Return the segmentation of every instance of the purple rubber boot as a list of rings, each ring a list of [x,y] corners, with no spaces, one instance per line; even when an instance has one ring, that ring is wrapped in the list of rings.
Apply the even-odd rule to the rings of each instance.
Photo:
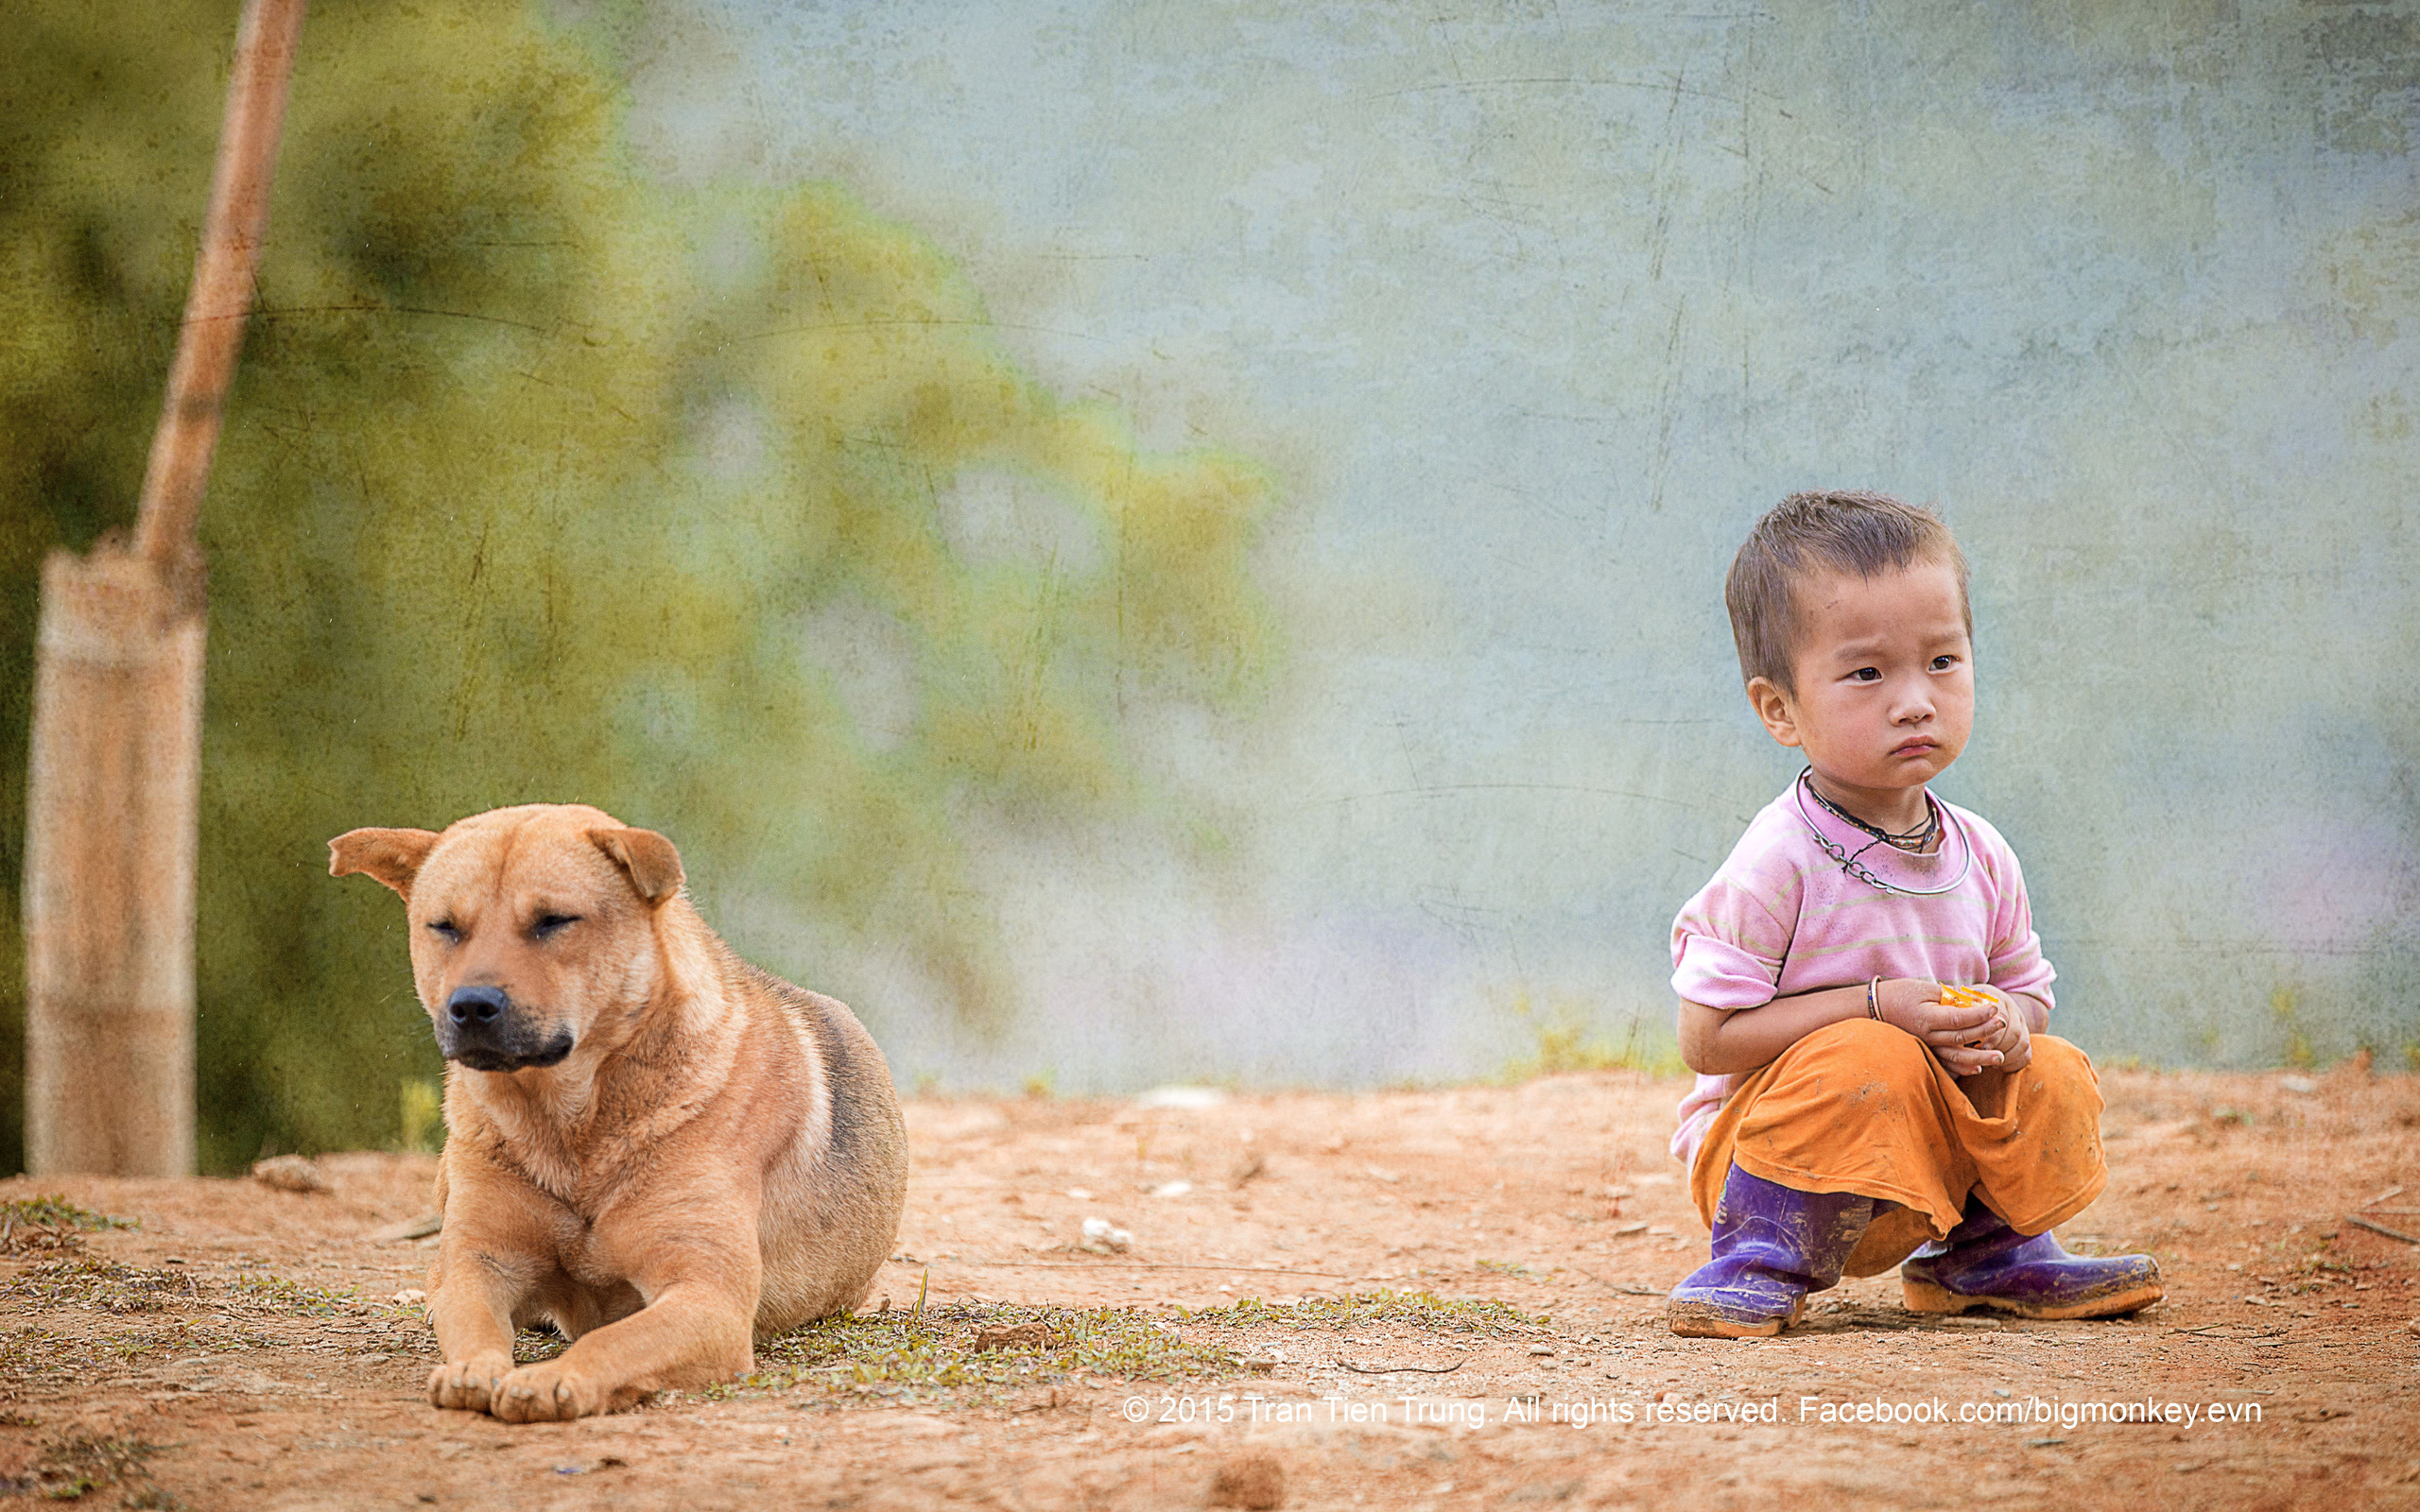
[[[1918,1313],[1957,1314],[1980,1306],[2031,1318],[2056,1320],[2111,1316],[2133,1312],[2161,1299],[2164,1294],[2156,1260],[2145,1254],[2092,1258],[2068,1254],[2049,1233],[2020,1235],[1976,1196],[1969,1196],[1962,1222],[1945,1239],[1922,1246],[1900,1267],[1905,1305]]]
[[[1686,1336],[1732,1338],[1772,1336],[1800,1317],[1806,1294],[1837,1285],[1844,1262],[1873,1217],[1876,1202],[1863,1194],[1806,1193],[1757,1177],[1734,1164],[1727,1176],[1712,1228],[1712,1259],[1668,1294],[1667,1314],[1671,1332]]]

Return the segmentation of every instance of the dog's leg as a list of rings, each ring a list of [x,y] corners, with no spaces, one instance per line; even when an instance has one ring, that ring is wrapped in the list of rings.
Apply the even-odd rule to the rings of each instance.
[[[696,1387],[745,1374],[752,1365],[752,1326],[763,1269],[751,1216],[732,1211],[723,1223],[668,1233],[659,1228],[623,1235],[615,1245],[647,1305],[627,1316],[583,1334],[555,1359],[513,1369],[490,1390],[489,1411],[506,1421],[561,1420],[632,1407],[657,1391]]]
[[[433,1406],[492,1412],[495,1389],[513,1370],[514,1316],[536,1289],[535,1268],[526,1248],[516,1249],[510,1238],[483,1233],[449,1213],[429,1299],[431,1320],[444,1362],[429,1375],[427,1389]]]

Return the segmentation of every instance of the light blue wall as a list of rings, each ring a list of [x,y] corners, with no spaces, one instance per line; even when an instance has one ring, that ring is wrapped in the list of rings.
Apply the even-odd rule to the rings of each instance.
[[[2062,989],[2061,1028],[2100,1054],[2237,1066],[2373,1044],[2394,1064],[2420,1035],[2415,896],[2413,473],[2420,239],[2411,129],[2420,102],[2420,9],[2409,5],[1402,5],[922,3],[834,7],[765,2],[653,12],[623,33],[642,154],[676,177],[839,178],[961,262],[1022,362],[1064,391],[1123,404],[1156,442],[1231,447],[1270,466],[1291,502],[1267,550],[1294,652],[1261,724],[1140,730],[1208,810],[1226,859],[1206,869],[1106,833],[1001,847],[1033,1010],[1001,1040],[957,1039],[879,959],[826,964],[883,1028],[905,1080],[998,1081],[1045,1071],[1065,1091],[1192,1075],[1357,1082],[1491,1071],[1530,1046],[1519,993],[1611,1036],[1668,1023],[1668,920],[1794,765],[1757,732],[1739,697],[1718,585],[1747,523],[1790,489],[1868,486],[1939,504],[1973,558],[1983,701],[1974,747],[1940,789],[1993,817],[2021,851]],[[734,937],[780,957],[784,922],[730,889]]]

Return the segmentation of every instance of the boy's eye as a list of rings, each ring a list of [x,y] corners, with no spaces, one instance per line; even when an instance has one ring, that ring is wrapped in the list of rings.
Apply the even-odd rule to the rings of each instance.
[[[1868,682],[1879,680],[1880,675],[1878,669],[1870,666],[1860,668],[1849,674],[1849,679],[1856,681]]]
[[[1932,669],[1938,671],[1948,670],[1959,664],[1960,659],[1953,654],[1943,654],[1933,659]]]

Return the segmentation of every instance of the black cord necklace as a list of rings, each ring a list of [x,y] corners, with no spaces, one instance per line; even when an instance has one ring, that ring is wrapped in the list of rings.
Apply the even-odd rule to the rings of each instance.
[[[1850,875],[1882,892],[1913,898],[1939,897],[1958,890],[1970,873],[1974,859],[1974,840],[1953,815],[1946,816],[1946,828],[1956,830],[1965,853],[1959,874],[1943,886],[1917,889],[1887,881],[1863,865],[1859,858],[1876,845],[1889,842],[1893,836],[1841,811],[1813,787],[1811,768],[1803,769],[1792,788],[1798,812],[1815,844]],[[1805,809],[1802,792],[1814,792],[1820,806],[1875,838],[1854,854],[1830,840]],[[1942,826],[1945,811],[1927,793],[1930,825]]]
[[[1871,836],[1876,840],[1902,852],[1920,855],[1929,853],[1934,848],[1941,834],[1940,812],[1927,791],[1926,795],[1926,819],[1905,832],[1888,832],[1846,811],[1827,799],[1810,779],[1806,785],[1824,811]]]

